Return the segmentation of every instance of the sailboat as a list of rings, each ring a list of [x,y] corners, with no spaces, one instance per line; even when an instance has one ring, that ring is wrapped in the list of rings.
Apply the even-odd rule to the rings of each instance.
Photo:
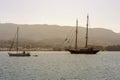
[[[78,20],[76,20],[76,32],[75,36],[76,34],[75,39],[75,48],[73,49],[68,49],[68,51],[72,54],[95,54],[100,51],[98,49],[88,48],[88,28],[89,16],[87,14],[87,19],[86,32],[86,40],[85,47],[83,48],[78,49],[77,40],[78,42]]]
[[[10,56],[16,57],[14,56],[19,57],[23,57],[21,56],[25,57],[30,56],[30,53],[26,53],[24,50],[23,52],[19,51],[18,44],[19,46],[18,37],[19,27],[17,27],[17,32],[13,41],[11,45],[10,49],[8,53],[9,57]],[[12,50],[14,42],[15,42],[16,37],[17,37],[16,46],[16,52],[12,53],[14,52],[9,52]]]

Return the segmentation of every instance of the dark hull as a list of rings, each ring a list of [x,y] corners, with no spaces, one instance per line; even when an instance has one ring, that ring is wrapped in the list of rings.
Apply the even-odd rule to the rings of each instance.
[[[14,57],[29,57],[31,55],[28,53],[24,53],[26,54],[22,53],[15,53],[17,54],[13,53],[9,53],[8,52],[9,56]]]
[[[79,50],[67,50],[72,54],[96,54],[96,53],[100,51],[98,50],[90,49],[92,50],[88,49],[84,49],[86,50],[81,49]]]

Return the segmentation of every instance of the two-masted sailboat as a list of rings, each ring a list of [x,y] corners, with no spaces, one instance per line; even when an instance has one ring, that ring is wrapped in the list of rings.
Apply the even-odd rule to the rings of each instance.
[[[97,54],[95,53],[99,52],[99,50],[91,48],[88,48],[88,28],[89,16],[87,16],[87,20],[86,31],[86,40],[85,47],[83,48],[78,49],[78,43],[77,45],[78,39],[78,20],[76,20],[76,31],[75,38],[76,36],[75,41],[75,48],[73,49],[68,49],[68,51],[72,54]]]
[[[19,27],[17,27],[17,34],[16,32],[15,37],[13,41],[12,42],[10,49],[8,53],[9,56],[13,56],[14,58],[14,56],[19,57],[25,57],[30,56],[30,53],[26,53],[25,51],[21,51],[23,52],[19,51],[18,45],[19,47],[19,41],[18,40],[19,38],[18,37]],[[17,52],[13,52],[12,49],[15,42],[15,39],[17,39],[16,42],[16,46],[15,51]],[[12,51],[12,52],[11,53],[11,51]]]

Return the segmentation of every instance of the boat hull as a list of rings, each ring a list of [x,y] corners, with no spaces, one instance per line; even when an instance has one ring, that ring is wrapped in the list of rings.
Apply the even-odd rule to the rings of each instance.
[[[32,56],[28,53],[24,53],[26,54],[22,53],[9,53],[8,52],[9,56],[14,57],[27,57]]]
[[[95,53],[99,52],[99,50],[93,49],[81,49],[77,50],[67,50],[72,54],[97,54]]]

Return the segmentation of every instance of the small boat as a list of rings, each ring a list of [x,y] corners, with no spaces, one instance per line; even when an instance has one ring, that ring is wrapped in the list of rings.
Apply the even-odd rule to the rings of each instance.
[[[38,57],[38,55],[33,55],[34,57]]]
[[[88,26],[89,16],[87,16],[87,23],[86,27],[87,25],[86,32],[86,41],[85,48],[80,48],[79,50],[77,45],[78,33],[78,20],[76,20],[76,33],[75,44],[75,48],[73,49],[67,49],[67,51],[68,51],[72,54],[95,54],[101,50],[90,48],[88,48]]]
[[[28,53],[21,52],[23,53],[8,53],[10,57],[11,56],[17,56],[15,57],[19,56],[17,57],[23,56],[21,57],[32,56]]]
[[[17,27],[17,35],[15,35],[15,37],[11,45],[10,50],[9,49],[8,55],[12,57],[26,57],[29,56],[27,57],[31,56],[30,53],[26,53],[24,50],[23,52],[19,51],[18,44],[18,35],[19,27]],[[17,36],[16,46],[17,44],[16,51],[17,52],[11,52],[16,38]]]

